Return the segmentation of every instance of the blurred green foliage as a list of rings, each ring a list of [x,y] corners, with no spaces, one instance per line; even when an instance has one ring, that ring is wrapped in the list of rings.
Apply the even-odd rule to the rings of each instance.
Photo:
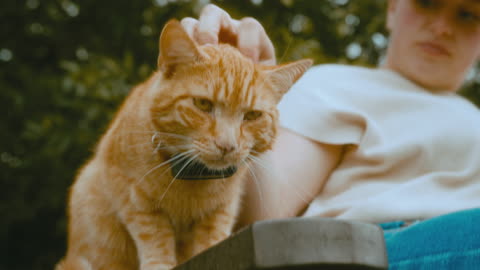
[[[65,253],[65,211],[68,188],[81,164],[90,156],[97,140],[120,103],[128,93],[130,88],[147,77],[155,68],[158,51],[158,36],[163,25],[169,18],[197,17],[201,7],[210,1],[152,0],[82,0],[4,0],[0,12],[0,105],[4,112],[0,116],[0,221],[0,269],[52,269],[54,264]],[[278,60],[282,62],[309,56],[318,63],[334,62],[375,66],[384,51],[387,41],[384,25],[385,0],[326,0],[322,1],[304,0],[263,1],[259,0],[243,1],[211,1],[226,9],[235,17],[251,16],[259,19],[274,42]],[[478,72],[471,72],[471,81],[461,92],[474,102],[480,105],[480,89]]]

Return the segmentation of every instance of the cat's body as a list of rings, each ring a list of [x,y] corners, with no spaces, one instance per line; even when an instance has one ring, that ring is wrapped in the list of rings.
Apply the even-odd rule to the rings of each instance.
[[[255,64],[228,45],[197,47],[187,36],[177,21],[173,21],[166,25],[160,41],[159,70],[145,82],[135,88],[125,102],[97,147],[94,157],[82,168],[71,190],[69,205],[69,227],[67,256],[56,268],[62,270],[87,269],[101,270],[108,269],[123,270],[132,269],[153,270],[168,269],[227,237],[230,233],[238,211],[244,176],[248,169],[249,159],[269,149],[276,134],[277,112],[275,106],[294,81],[312,64],[309,60],[279,67],[263,68]],[[233,176],[209,180],[183,180],[180,174],[171,172],[170,165],[180,161],[180,170],[187,168],[190,162],[199,161],[207,167],[218,172],[232,166],[238,169]]]

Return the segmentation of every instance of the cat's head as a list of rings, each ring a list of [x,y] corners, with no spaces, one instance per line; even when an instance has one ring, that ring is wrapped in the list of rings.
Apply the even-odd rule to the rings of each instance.
[[[282,97],[292,85],[312,64],[312,60],[303,60],[279,66],[264,66],[255,64],[230,45],[213,45],[198,46],[187,35],[178,21],[172,20],[164,27],[159,41],[160,53],[158,60],[159,69],[156,81],[152,85],[152,101],[150,111],[151,120],[157,132],[153,142],[158,146],[159,153],[170,158],[174,157],[180,164],[177,169],[188,168],[188,162],[204,165],[208,169],[220,172],[240,166],[252,156],[256,156],[271,148],[276,135],[278,114],[276,106]]]

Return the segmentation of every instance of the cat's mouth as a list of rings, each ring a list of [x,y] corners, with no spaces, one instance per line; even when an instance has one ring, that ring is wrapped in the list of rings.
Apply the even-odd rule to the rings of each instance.
[[[231,166],[224,169],[212,169],[206,166],[205,164],[198,160],[191,161],[187,159],[183,159],[180,161],[171,163],[171,169],[172,175],[178,179],[187,180],[198,180],[221,179],[228,178],[234,175],[237,170],[237,166]]]

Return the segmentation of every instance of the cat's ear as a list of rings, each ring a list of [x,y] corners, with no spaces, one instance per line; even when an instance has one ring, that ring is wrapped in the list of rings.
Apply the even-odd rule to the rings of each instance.
[[[267,69],[267,75],[274,87],[280,99],[292,86],[307,70],[314,62],[310,59],[304,59],[271,68]]]
[[[159,45],[160,52],[157,63],[159,68],[166,74],[172,74],[176,68],[180,65],[192,63],[200,59],[201,55],[193,40],[187,34],[178,20],[172,19],[165,25],[160,36]]]

